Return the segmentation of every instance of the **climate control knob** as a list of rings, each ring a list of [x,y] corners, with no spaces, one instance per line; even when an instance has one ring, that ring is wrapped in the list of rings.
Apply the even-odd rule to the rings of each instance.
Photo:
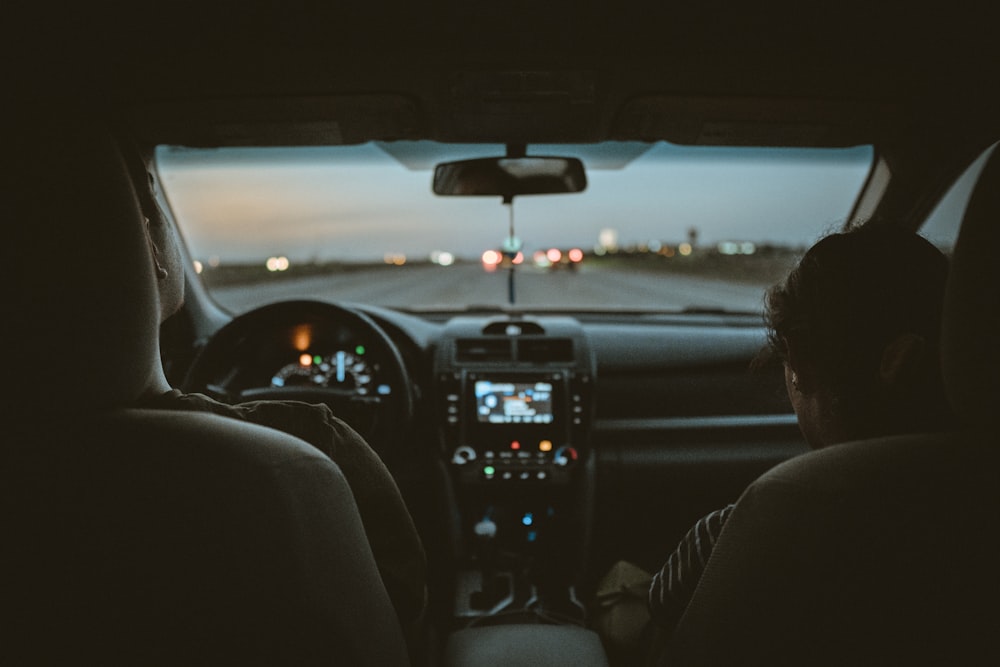
[[[572,446],[564,446],[556,450],[552,461],[559,466],[567,466],[578,460],[578,453]]]
[[[474,449],[468,446],[463,445],[456,448],[452,457],[452,463],[456,465],[464,465],[476,459],[477,455]]]

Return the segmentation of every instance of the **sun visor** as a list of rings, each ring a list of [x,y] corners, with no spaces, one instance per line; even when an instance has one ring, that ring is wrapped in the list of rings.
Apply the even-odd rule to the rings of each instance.
[[[310,97],[272,99],[236,98],[161,102],[131,108],[127,115],[128,122],[139,140],[149,144],[169,144],[196,147],[244,146],[304,146],[357,144],[375,139],[386,141],[419,138],[425,131],[425,120],[414,100],[406,96],[389,94]]]
[[[690,98],[661,95],[634,97],[625,103],[613,123],[611,133],[612,138],[642,139],[648,141],[664,139],[676,144],[717,146],[824,147],[845,147],[872,143],[892,127],[888,120],[898,111],[885,104],[850,103],[803,99],[768,100],[753,98],[722,98],[712,97]]]
[[[438,163],[463,159],[487,158],[503,156],[506,149],[504,144],[448,144],[431,141],[400,141],[396,142],[376,142],[377,146],[409,170],[433,170]],[[550,155],[574,157],[582,160],[588,169],[604,169],[609,170],[622,169],[649,150],[653,144],[640,142],[625,142],[620,141],[589,144],[528,144],[527,149],[528,156],[543,156]]]

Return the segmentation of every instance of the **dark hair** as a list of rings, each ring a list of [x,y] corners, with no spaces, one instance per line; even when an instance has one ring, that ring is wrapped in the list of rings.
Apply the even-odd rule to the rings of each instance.
[[[849,232],[829,235],[814,245],[782,283],[772,288],[766,296],[765,319],[771,352],[787,362],[787,347],[792,347],[798,356],[797,363],[807,368],[830,395],[846,402],[870,400],[886,345],[902,333],[913,333],[925,339],[929,355],[926,381],[937,379],[939,338],[948,261],[941,251],[914,232],[883,226],[864,226]]]

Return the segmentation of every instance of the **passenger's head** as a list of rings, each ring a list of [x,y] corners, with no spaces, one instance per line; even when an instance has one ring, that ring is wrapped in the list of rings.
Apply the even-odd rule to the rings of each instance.
[[[828,236],[812,247],[784,281],[770,290],[765,304],[770,347],[784,362],[789,395],[806,439],[814,449],[849,440],[942,429],[951,421],[939,371],[939,343],[942,308],[948,261],[938,249],[917,234],[892,228],[867,226],[850,232]]]

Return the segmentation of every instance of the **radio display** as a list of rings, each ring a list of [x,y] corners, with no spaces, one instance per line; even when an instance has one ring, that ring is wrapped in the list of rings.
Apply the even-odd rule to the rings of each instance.
[[[551,382],[541,381],[508,381],[476,380],[474,386],[477,422],[487,424],[550,424],[554,421],[553,404],[553,386]]]

